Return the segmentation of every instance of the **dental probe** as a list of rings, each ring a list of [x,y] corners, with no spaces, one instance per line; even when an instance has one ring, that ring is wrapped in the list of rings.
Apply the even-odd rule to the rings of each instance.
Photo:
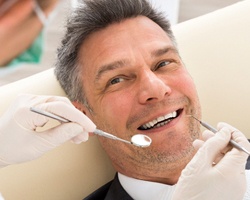
[[[147,136],[142,134],[138,134],[134,135],[131,139],[131,141],[128,141],[115,136],[111,134],[98,129],[95,129],[93,133],[97,135],[101,136],[115,140],[119,140],[119,141],[134,145],[140,147],[146,147],[150,146],[151,142],[152,142],[151,138]],[[64,118],[46,111],[42,110],[32,107],[31,106],[30,111],[31,111],[45,116],[59,121],[63,123],[67,123],[72,121],[69,120]]]
[[[207,123],[200,120],[196,118],[192,115],[189,115],[199,122],[202,126],[211,131],[214,133],[216,133],[219,131]],[[250,152],[246,149],[238,144],[238,143],[231,139],[229,142],[231,145],[240,150],[243,151],[249,155],[250,155]]]

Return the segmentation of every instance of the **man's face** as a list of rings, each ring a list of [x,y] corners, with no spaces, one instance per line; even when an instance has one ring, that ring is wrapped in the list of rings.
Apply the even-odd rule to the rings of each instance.
[[[192,141],[199,136],[199,129],[197,123],[191,118],[186,115],[192,114],[199,118],[200,116],[200,107],[195,87],[192,79],[183,64],[175,48],[170,39],[167,35],[157,24],[145,17],[137,17],[113,24],[104,29],[91,34],[83,44],[80,53],[84,89],[90,106],[94,112],[90,112],[82,105],[83,109],[89,118],[96,124],[98,128],[124,139],[130,140],[132,136],[139,133],[147,135],[152,139],[152,143],[150,147],[146,148],[140,148],[132,145],[101,137],[99,139],[103,147],[109,155],[116,170],[126,175],[141,179],[163,182],[175,182],[181,171],[193,155]]]

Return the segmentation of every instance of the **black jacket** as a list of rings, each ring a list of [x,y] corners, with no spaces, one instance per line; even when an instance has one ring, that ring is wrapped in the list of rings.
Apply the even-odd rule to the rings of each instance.
[[[118,176],[116,173],[114,180],[111,181],[106,184],[91,194],[85,198],[83,199],[86,200],[133,200],[129,195],[123,188],[120,183],[118,177]]]

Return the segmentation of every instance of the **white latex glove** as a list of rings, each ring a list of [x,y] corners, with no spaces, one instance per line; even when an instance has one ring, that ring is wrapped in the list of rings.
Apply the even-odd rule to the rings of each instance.
[[[65,97],[49,96],[20,95],[9,108],[6,113],[1,116],[0,121],[0,168],[8,165],[32,160],[38,158],[48,151],[56,147],[69,140],[71,140],[76,143],[88,140],[88,132],[93,132],[96,127],[94,123],[81,112],[73,106],[69,100]],[[55,127],[45,131],[39,132],[35,131],[37,127],[42,127],[48,122],[49,118],[30,111],[30,107],[33,107],[50,112],[70,120],[74,122],[70,123],[63,123]]]
[[[246,191],[246,184],[245,167],[248,156],[245,152],[239,150],[228,145],[230,139],[233,139],[248,150],[250,150],[250,144],[244,135],[233,127],[225,123],[219,123],[218,128],[219,132],[215,134],[209,131],[204,132],[205,137],[207,140],[197,152],[193,158],[183,171],[176,186],[176,188],[172,200],[215,200],[242,200]],[[194,146],[201,146],[202,142],[198,140],[194,142]],[[211,135],[214,135],[212,138]]]

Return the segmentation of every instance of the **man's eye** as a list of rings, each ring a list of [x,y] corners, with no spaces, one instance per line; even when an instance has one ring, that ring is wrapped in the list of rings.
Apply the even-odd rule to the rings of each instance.
[[[157,66],[156,69],[157,67],[157,69],[168,65],[169,63],[170,65],[170,61],[162,61],[164,62],[160,62]]]
[[[110,81],[110,85],[113,85],[121,82],[125,80],[122,78],[115,78]]]

